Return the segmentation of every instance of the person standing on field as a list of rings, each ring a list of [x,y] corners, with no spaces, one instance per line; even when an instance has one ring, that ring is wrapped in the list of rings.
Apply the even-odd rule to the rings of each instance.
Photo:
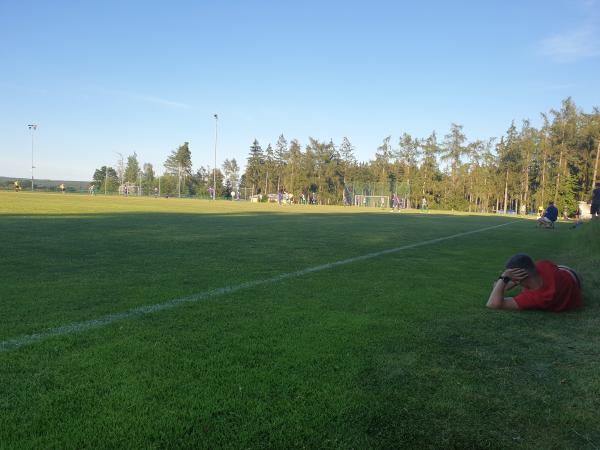
[[[396,210],[399,210],[399,199],[397,193],[394,193],[392,197],[392,212]]]
[[[600,182],[596,182],[595,187],[592,194],[591,209],[591,214],[593,219],[596,218],[596,219],[600,217]]]

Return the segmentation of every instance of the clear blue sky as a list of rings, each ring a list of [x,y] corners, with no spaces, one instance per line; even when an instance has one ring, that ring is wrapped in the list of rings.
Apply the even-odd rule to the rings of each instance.
[[[569,96],[586,111],[600,104],[600,0],[500,1],[312,1],[138,1],[0,1],[0,175],[30,177],[30,136],[26,124],[38,123],[35,148],[36,178],[90,179],[95,168],[116,162],[118,151],[126,156],[136,151],[141,162],[152,162],[159,171],[168,153],[182,143],[189,140],[194,168],[213,163],[214,113],[219,113],[218,163],[234,157],[243,165],[254,137],[265,147],[282,133],[306,145],[309,136],[338,143],[346,135],[355,146],[358,159],[370,160],[382,139],[391,134],[394,145],[403,131],[422,138],[435,129],[440,137],[447,133],[451,122],[463,124],[469,140],[501,135],[514,119],[529,118],[538,126],[540,112],[559,107],[561,100]]]

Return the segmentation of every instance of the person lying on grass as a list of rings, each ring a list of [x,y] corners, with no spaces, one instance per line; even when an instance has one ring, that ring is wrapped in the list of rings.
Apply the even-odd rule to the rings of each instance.
[[[536,309],[557,312],[578,308],[582,305],[580,279],[577,273],[569,267],[557,265],[547,260],[542,260],[535,263],[527,254],[518,254],[510,258],[504,271],[495,283],[486,305],[490,309]],[[514,297],[505,297],[505,292],[516,286],[522,287],[522,291]]]

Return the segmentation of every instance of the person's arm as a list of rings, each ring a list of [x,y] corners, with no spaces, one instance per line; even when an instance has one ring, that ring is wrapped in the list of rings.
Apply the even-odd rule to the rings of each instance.
[[[502,277],[496,281],[488,299],[486,306],[491,309],[519,309],[518,305],[512,297],[504,297],[505,292],[519,284],[519,282],[528,275],[521,269],[508,269],[500,276]],[[509,278],[508,282],[504,281],[502,278]]]
[[[518,306],[512,297],[504,297],[505,291],[509,289],[509,285],[514,282],[505,283],[502,279],[498,279],[494,286],[487,302],[486,307],[493,309],[518,309]]]

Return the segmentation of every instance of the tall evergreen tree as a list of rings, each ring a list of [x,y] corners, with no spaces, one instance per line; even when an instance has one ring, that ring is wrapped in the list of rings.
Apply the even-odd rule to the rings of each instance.
[[[278,190],[281,186],[285,186],[284,173],[285,175],[285,167],[287,163],[289,155],[288,147],[288,143],[283,134],[281,134],[278,139],[275,146],[274,153],[275,171],[277,179],[277,184]]]
[[[402,168],[403,172],[403,181],[407,185],[410,193],[410,189],[414,184],[414,178],[419,152],[419,140],[411,138],[411,135],[405,132],[400,138],[398,149],[394,153],[395,158]],[[407,196],[408,203],[407,207],[411,208],[411,195]],[[416,201],[416,197],[412,199]]]
[[[462,209],[465,205],[463,180],[459,180],[459,173],[462,163],[462,158],[468,153],[468,149],[465,145],[467,139],[463,131],[463,126],[452,122],[450,132],[445,137],[442,149],[442,159],[450,163],[450,169],[451,183],[447,191],[446,199],[446,206],[452,209]]]
[[[171,152],[164,164],[167,173],[177,176],[181,175],[184,176],[192,176],[192,165],[191,154],[188,141]]]
[[[379,176],[379,181],[382,187],[380,192],[374,193],[376,195],[383,195],[389,193],[389,185],[388,187],[389,179],[391,158],[393,157],[393,150],[391,144],[390,145],[391,136],[387,136],[382,143],[377,149],[375,156],[374,167]]]
[[[262,178],[264,159],[264,154],[262,148],[257,140],[255,138],[250,148],[250,153],[247,159],[246,171],[245,172],[247,186],[252,188],[252,195],[262,191],[260,187],[260,182]]]
[[[422,158],[420,170],[421,186],[421,192],[422,196],[432,196],[434,193],[434,184],[439,177],[438,157],[441,151],[440,147],[437,141],[437,137],[435,131],[433,131],[430,136],[420,142],[420,146]]]
[[[276,168],[277,168],[274,156],[274,151],[272,145],[269,143],[265,151],[264,164],[263,162],[264,172],[264,184],[265,194],[273,193],[276,190],[273,186],[275,177],[275,183],[277,182],[276,178]]]

